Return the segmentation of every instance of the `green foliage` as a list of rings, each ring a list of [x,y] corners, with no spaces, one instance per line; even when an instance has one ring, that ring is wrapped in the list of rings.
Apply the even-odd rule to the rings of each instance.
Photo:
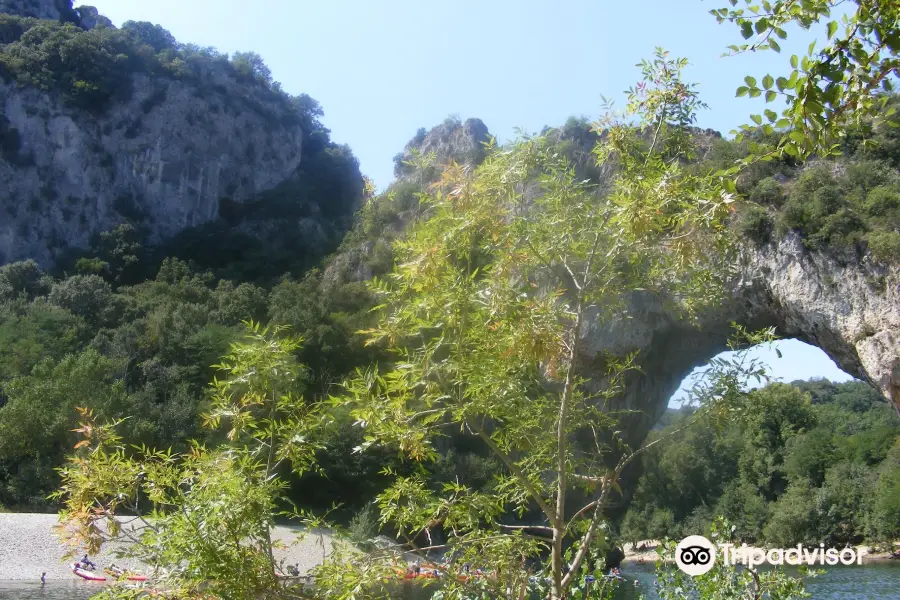
[[[767,109],[763,115],[752,115],[752,120],[772,135],[776,127],[782,131],[776,149],[759,154],[756,159],[782,155],[800,157],[837,151],[846,135],[846,125],[860,125],[867,116],[882,119],[894,112],[884,92],[892,91],[900,48],[900,12],[894,2],[857,2],[839,20],[831,20],[833,10],[840,4],[830,0],[767,0],[761,3],[745,0],[745,7],[738,7],[738,0],[731,0],[731,6],[710,11],[718,21],[732,23],[739,28],[745,43],[728,47],[733,54],[770,50],[780,52],[780,40],[786,39],[791,25],[809,29],[817,26],[823,29],[825,44],[817,50],[815,41],[811,43],[805,56],[790,56],[790,70],[776,78],[768,73],[759,80],[749,75],[735,95],[754,98],[764,95],[766,102],[785,101],[788,106],[780,113]]]
[[[900,431],[895,415],[877,391],[863,382],[832,383],[822,379],[790,384],[773,384],[751,393],[739,419],[725,424],[703,419],[667,446],[647,452],[642,459],[642,471],[630,506],[620,528],[631,539],[647,539],[665,532],[672,537],[698,534],[704,517],[721,514],[735,527],[733,535],[742,542],[788,547],[799,543],[839,545],[867,540],[875,542],[890,540],[892,517],[888,517],[889,494],[897,473],[896,446]],[[664,436],[683,427],[692,416],[686,415],[651,435]],[[674,518],[670,527],[653,529],[651,522],[662,519],[661,511],[671,511]]]
[[[378,535],[379,529],[377,507],[373,504],[368,504],[354,516],[349,525],[348,531],[351,539],[357,546],[363,550],[372,550],[374,547],[372,540]]]
[[[775,158],[750,164],[741,171],[736,180],[736,190],[760,207],[744,206],[734,221],[737,230],[752,241],[763,243],[775,234],[780,237],[789,231],[797,232],[808,248],[828,253],[845,263],[858,262],[867,249],[874,260],[889,264],[896,261],[900,242],[900,174],[886,132],[895,128],[885,127],[861,129],[855,134],[859,142],[848,144],[843,158],[812,161],[806,165]],[[728,165],[773,146],[763,132],[755,131],[740,142],[716,141],[698,165],[698,169],[724,170]],[[896,98],[891,95],[891,102],[896,105]]]
[[[75,442],[75,437],[71,430],[71,417],[77,405],[90,407],[105,415],[120,414],[128,408],[125,391],[120,379],[121,365],[103,357],[92,349],[76,355],[68,355],[58,362],[49,358],[36,365],[29,375],[18,377],[7,382],[2,389],[8,400],[0,411],[0,474],[5,474],[0,492],[0,502],[15,506],[28,507],[34,510],[45,510],[50,506],[46,499],[46,493],[57,488],[59,481],[54,470]]]
[[[57,22],[19,17],[5,14],[0,17],[0,73],[5,78],[49,92],[58,92],[68,104],[87,110],[102,111],[117,99],[127,98],[131,94],[132,75],[136,73],[194,81],[200,87],[212,87],[208,74],[213,71],[224,71],[244,83],[261,88],[271,94],[271,99],[281,110],[281,116],[271,116],[272,120],[299,123],[309,135],[322,129],[317,119],[322,112],[315,101],[304,95],[294,98],[284,92],[260,57],[254,53],[236,53],[231,60],[214,49],[178,43],[170,33],[160,26],[146,22],[127,21],[119,29],[102,27],[85,30],[70,22]]]
[[[784,198],[784,191],[782,185],[772,177],[768,177],[759,181],[753,188],[749,198],[754,202],[766,206],[780,207]]]
[[[900,233],[893,231],[883,231],[881,232],[871,232],[866,237],[866,241],[869,249],[875,259],[884,263],[894,263],[900,255]]]
[[[0,266],[0,300],[10,300],[20,296],[30,300],[45,293],[49,287],[50,281],[34,260],[25,260]]]
[[[891,542],[900,537],[900,443],[895,442],[894,446],[878,471],[874,490],[869,518],[869,529],[872,536],[876,539]]]
[[[82,274],[55,279],[48,276],[31,260],[0,267],[0,394],[0,421],[6,413],[40,424],[46,410],[44,403],[10,406],[6,389],[16,378],[29,377],[42,361],[55,366],[68,356],[96,351],[117,368],[115,378],[96,380],[97,389],[113,383],[123,386],[123,400],[100,414],[106,419],[129,417],[119,428],[130,441],[183,451],[189,439],[207,440],[209,434],[200,428],[199,415],[207,401],[204,388],[215,373],[211,368],[239,336],[242,319],[290,324],[307,342],[294,353],[306,366],[300,383],[311,397],[322,397],[333,383],[380,356],[377,348],[366,348],[354,332],[369,326],[374,299],[362,283],[324,282],[320,273],[313,272],[301,280],[286,279],[270,290],[256,285],[216,279],[211,273],[198,271],[181,261],[167,259],[149,279],[125,286],[121,279],[141,279],[149,259],[132,237],[134,228],[124,227],[98,239],[102,275]],[[346,509],[354,510],[373,498],[386,484],[379,471],[394,459],[389,455],[353,453],[362,442],[361,431],[345,420],[324,432],[330,450],[319,452],[320,471],[289,480],[292,501],[318,510],[331,506],[337,498],[353,497]],[[52,470],[62,463],[61,451],[44,453],[39,460],[4,447],[0,451],[0,503],[19,509],[52,507],[44,499],[58,484]],[[58,448],[67,443],[55,428],[31,431],[34,447]],[[70,404],[60,403],[57,418],[71,426],[74,413]],[[117,282],[110,263],[120,275]]]
[[[275,562],[271,532],[286,485],[276,474],[283,462],[300,474],[311,467],[318,445],[314,435],[324,422],[316,404],[306,403],[295,391],[300,366],[293,357],[301,340],[282,335],[280,328],[270,330],[249,322],[245,340],[234,344],[218,367],[223,377],[212,381],[210,411],[204,417],[204,424],[225,434],[221,444],[211,449],[195,443],[185,454],[152,450],[145,446],[128,449],[115,430],[121,421],[107,425],[98,424],[92,411],[81,407],[82,423],[76,431],[84,437],[61,470],[62,486],[55,496],[64,502],[59,533],[73,554],[83,547],[93,554],[105,544],[116,539],[129,539],[125,554],[146,564],[165,567],[155,575],[164,587],[189,598],[207,593],[220,598],[284,598],[289,594],[276,575],[284,570]],[[125,512],[134,516],[139,526],[126,531],[114,517]],[[115,586],[106,591],[107,597],[122,597],[130,591]]]
[[[439,445],[449,430],[477,445],[501,467],[488,482],[460,478],[440,485],[428,479],[422,467],[398,476],[378,498],[382,524],[391,526],[408,545],[440,526],[447,539],[444,545],[452,559],[445,595],[460,596],[465,586],[453,576],[465,561],[487,562],[498,578],[481,582],[497,594],[522,586],[523,564],[547,547],[551,563],[542,571],[551,583],[541,593],[557,599],[569,592],[607,542],[604,510],[625,466],[639,453],[617,434],[619,415],[606,408],[621,393],[624,373],[635,368],[635,356],[605,356],[608,371],[601,385],[591,386],[575,368],[586,358],[580,335],[587,313],[597,326],[620,319],[624,296],[637,289],[655,291],[687,319],[716,299],[724,270],[708,250],[727,250],[725,221],[732,199],[715,179],[688,173],[674,157],[692,158],[697,150],[687,128],[700,104],[692,87],[679,80],[683,63],[660,51],[642,66],[645,81],[631,91],[627,113],[603,121],[609,133],[596,148],[597,161],[618,164],[606,200],[576,174],[554,141],[543,137],[521,139],[507,148],[489,148],[485,161],[473,172],[450,165],[429,195],[422,195],[406,237],[394,243],[395,267],[389,278],[372,283],[380,302],[378,325],[367,332],[370,344],[385,344],[394,363],[359,370],[336,401],[349,408],[353,419],[365,427],[364,449],[385,446],[424,468],[440,459]],[[366,580],[352,565],[325,566],[317,572],[317,583],[329,597],[350,598],[362,588],[378,594],[379,581]],[[524,536],[500,520],[504,513],[534,514],[540,536]],[[633,116],[655,134],[648,140],[630,124]],[[570,510],[565,499],[587,500],[581,510]]]
[[[758,245],[765,245],[771,240],[774,227],[773,219],[765,209],[756,205],[748,205],[742,209],[738,218],[738,229],[742,236]]]

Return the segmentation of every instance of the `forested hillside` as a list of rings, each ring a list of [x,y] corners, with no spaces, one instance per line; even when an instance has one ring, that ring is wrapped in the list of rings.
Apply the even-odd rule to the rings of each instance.
[[[642,457],[641,474],[632,503],[621,523],[621,535],[628,541],[682,537],[706,530],[715,517],[723,514],[735,527],[739,541],[785,547],[797,544],[834,546],[864,542],[890,542],[900,537],[900,424],[890,406],[870,386],[857,381],[835,384],[823,379],[788,384],[775,383],[751,393],[742,409],[748,419],[722,426],[708,420],[700,420],[667,445],[658,446]],[[662,437],[689,424],[694,417],[689,410],[679,412],[669,426],[651,433],[651,438]]]

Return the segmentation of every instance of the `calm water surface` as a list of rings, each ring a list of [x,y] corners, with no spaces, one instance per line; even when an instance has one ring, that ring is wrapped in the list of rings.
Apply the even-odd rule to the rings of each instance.
[[[819,577],[808,581],[807,588],[814,600],[900,600],[900,561],[895,561],[858,566],[844,566],[831,568]],[[80,581],[52,581],[43,586],[32,583],[0,582],[0,600],[86,600],[99,589],[102,584]],[[656,599],[653,589],[654,576],[652,568],[629,565],[625,573],[630,582],[622,585],[617,594],[616,600],[637,600],[643,592],[649,600]],[[410,586],[403,586],[407,588],[397,596],[405,600],[424,600],[423,595]]]
[[[900,600],[900,561],[887,561],[858,566],[840,566],[829,568],[821,575],[807,580],[806,587],[813,600]],[[615,600],[637,600],[642,593],[650,600],[658,599],[653,590],[655,578],[652,567],[629,566],[625,576],[632,581],[621,585]],[[631,583],[636,580],[637,584]]]

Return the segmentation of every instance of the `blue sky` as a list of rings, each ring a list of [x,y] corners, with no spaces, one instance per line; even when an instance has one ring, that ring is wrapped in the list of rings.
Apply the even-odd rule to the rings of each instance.
[[[392,180],[392,158],[421,127],[432,127],[451,114],[481,118],[500,142],[511,138],[517,127],[534,133],[546,125],[560,125],[571,115],[599,117],[602,94],[622,104],[623,91],[638,80],[636,64],[660,46],[692,62],[686,76],[695,82],[709,109],[700,113],[698,125],[728,132],[761,110],[760,100],[736,99],[733,94],[745,76],[784,73],[791,53],[803,54],[814,35],[790,30],[781,52],[722,58],[726,46],[742,41],[735,27],[717,24],[707,11],[727,5],[727,0],[545,0],[319,0],[92,0],[77,4],[94,5],[118,26],[127,20],[143,20],[161,24],[181,40],[229,52],[253,50],[261,55],[289,94],[307,93],[321,103],[334,141],[351,145],[365,172],[382,188]],[[759,351],[770,363],[775,376],[787,381],[815,376],[847,379],[820,350],[795,342],[781,342],[782,359],[776,359],[773,352]]]

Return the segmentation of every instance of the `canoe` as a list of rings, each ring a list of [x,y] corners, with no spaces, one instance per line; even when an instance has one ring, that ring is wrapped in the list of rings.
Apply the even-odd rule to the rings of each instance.
[[[91,581],[106,581],[106,577],[102,575],[79,567],[75,564],[72,564],[71,567],[74,574],[86,580]]]

